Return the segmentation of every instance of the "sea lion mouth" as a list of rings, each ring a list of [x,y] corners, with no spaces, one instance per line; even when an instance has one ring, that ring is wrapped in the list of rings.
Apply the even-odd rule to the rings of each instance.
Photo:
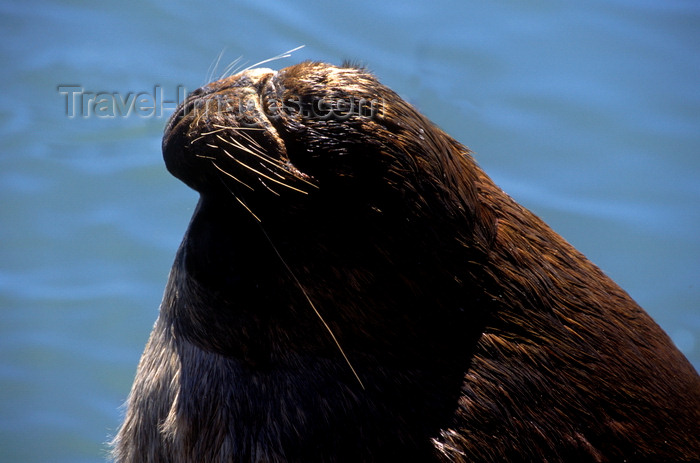
[[[306,194],[311,187],[315,187],[314,179],[297,169],[290,161],[285,143],[272,120],[280,117],[278,99],[279,90],[275,82],[278,72],[265,68],[247,71],[206,85],[194,91],[177,109],[167,124],[163,139],[163,154],[166,166],[171,173],[189,186],[203,194],[220,191],[223,187],[233,193],[263,190],[274,196],[280,196],[282,190]]]

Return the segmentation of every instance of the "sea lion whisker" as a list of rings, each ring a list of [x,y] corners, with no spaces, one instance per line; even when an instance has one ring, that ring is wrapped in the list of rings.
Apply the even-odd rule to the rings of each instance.
[[[234,147],[242,150],[250,154],[259,158],[263,161],[270,163],[274,167],[280,167],[284,173],[290,173],[295,178],[317,189],[320,187],[306,179],[304,174],[297,169],[288,161],[286,162],[273,158],[263,151],[254,150],[253,147],[244,145],[238,140],[234,139],[228,140],[218,135],[217,136],[222,142],[227,143]],[[267,169],[283,180],[287,180],[289,178],[277,171],[273,171],[269,167]],[[248,139],[249,135],[241,133],[244,138]]]
[[[343,358],[361,387],[364,391],[366,389],[361,379],[331,328],[326,321],[311,299],[306,290],[294,272],[283,257],[268,234],[263,227],[261,222],[259,222],[260,229],[285,268],[290,275],[312,309],[315,314],[319,319],[331,337]]]
[[[258,154],[250,147],[245,145],[237,139],[227,140],[217,135],[217,137],[223,142],[228,144],[237,149],[256,157],[269,162],[274,165],[277,161],[273,159],[269,159],[267,156]],[[224,147],[218,147],[221,149],[229,156],[233,157]]]
[[[252,147],[246,146],[242,144],[239,140],[234,139],[228,140],[224,138],[217,134],[217,138],[223,142],[228,144],[235,148],[239,149],[270,163],[270,164],[277,165],[280,167],[284,167],[285,165],[283,162],[273,158],[268,155],[267,154],[253,151]]]
[[[280,193],[279,193],[267,185],[262,179],[258,178],[258,181],[267,189],[272,193],[277,196],[281,196]]]
[[[224,149],[223,150],[229,157],[242,166],[263,177],[278,184],[297,192],[307,195],[308,192],[295,187],[285,183],[277,180],[257,170],[236,158]]]
[[[307,180],[308,175],[305,174],[300,171],[290,163],[285,163],[284,168],[285,170],[292,173],[296,179],[303,182],[316,189],[320,189],[319,185]]]
[[[191,145],[192,145],[203,138],[204,138],[205,135],[203,134],[195,138],[188,143]]]
[[[263,148],[256,142],[255,144],[258,146],[245,145],[239,140],[233,138],[229,140],[225,139],[219,135],[216,136],[222,141],[240,149],[242,149],[251,154],[263,158],[271,163],[276,164],[282,164],[282,162],[272,157],[265,153]]]
[[[252,65],[246,68],[240,72],[244,72],[264,64],[274,61],[290,57],[292,53],[293,53],[305,47],[305,45],[301,45],[276,56],[263,60]]]
[[[203,132],[197,137],[190,141],[191,145],[195,143],[200,140],[206,136],[218,133],[227,129],[226,127],[222,127],[208,132]]]
[[[234,139],[228,140],[218,135],[216,136],[223,142],[229,144],[234,147],[245,151],[252,155],[259,157],[260,159],[269,163],[276,167],[281,167],[284,172],[290,173],[297,179],[317,189],[320,187],[312,182],[306,179],[304,174],[297,169],[288,161],[284,162],[280,160],[273,158],[263,151],[254,152],[251,147],[246,147],[238,140]],[[239,133],[246,138],[251,137],[247,134]],[[285,179],[287,178],[279,174],[275,174]]]
[[[223,130],[227,130],[246,131],[248,130],[253,131],[264,131],[267,129],[260,127],[239,127],[225,126],[218,124],[212,124],[212,127],[219,128]]]
[[[235,74],[238,73],[239,67],[243,66],[241,63],[242,59],[244,59],[240,56],[235,59],[228,65],[224,69],[220,78],[223,79]]]
[[[223,47],[222,49],[215,60],[210,66],[207,71],[207,75],[206,78],[205,83],[211,82],[216,71],[220,63],[222,57],[227,47]]]
[[[199,154],[195,154],[196,157],[204,159],[216,160],[216,157],[211,156],[207,156]]]
[[[245,203],[237,196],[231,192],[236,200],[251,214],[254,219],[260,224],[261,220]]]
[[[261,162],[260,165],[260,167],[266,169],[272,175],[274,175],[278,177],[283,180],[287,180],[287,178],[278,172],[272,169],[268,166]]]
[[[261,219],[245,204],[245,202],[240,199],[229,187],[226,183],[223,178],[220,178],[220,180],[224,186],[229,192],[236,200],[256,221],[259,225],[261,223]],[[229,174],[223,171],[222,172],[228,175]]]
[[[236,148],[258,157],[262,160],[269,163],[275,167],[279,167],[285,172],[290,173],[297,179],[318,190],[319,186],[305,178],[304,174],[299,171],[287,161],[286,162],[273,158],[263,151],[253,151],[253,147],[243,145],[240,141],[233,138],[227,139],[218,134],[216,136],[219,140]],[[248,134],[242,132],[242,130],[265,130],[261,128],[233,127],[229,127],[217,125],[212,125],[223,130],[232,129],[237,131],[243,137],[254,142],[262,150],[262,147]],[[278,173],[275,174],[281,178],[286,179],[286,177]]]
[[[204,116],[204,111],[200,111],[195,109],[193,112],[195,113],[195,116],[193,121],[191,125],[193,126],[197,126],[200,125],[201,121]]]
[[[240,132],[239,135],[250,143],[258,149],[261,151],[259,151],[262,155],[265,151],[265,150],[262,145],[249,134],[244,132]]]
[[[242,132],[238,132],[239,136],[249,142],[252,150],[253,145],[256,149],[255,151],[267,159],[278,164],[283,164],[279,159],[274,158],[268,154],[266,149],[254,138],[248,133]]]
[[[228,127],[221,127],[211,131],[206,132],[202,132],[198,138],[194,140],[197,140],[202,137],[205,136],[211,135],[224,131],[228,129]]]
[[[252,191],[255,191],[254,188],[247,184],[228,172],[227,172],[216,164],[217,163],[213,162],[212,163],[217,170],[243,185],[244,186],[248,188]]]

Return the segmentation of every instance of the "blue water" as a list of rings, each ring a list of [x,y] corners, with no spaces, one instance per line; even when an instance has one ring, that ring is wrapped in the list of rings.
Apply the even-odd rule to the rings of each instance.
[[[479,163],[505,190],[544,219],[610,275],[652,314],[696,366],[700,364],[700,5],[695,0],[654,2],[642,0],[503,2],[294,1],[218,2],[144,1],[140,2],[4,1],[0,4],[0,443],[0,462],[102,462],[107,441],[120,422],[120,410],[157,311],[172,259],[195,205],[197,195],[167,173],[161,160],[160,139],[168,110],[162,117],[66,117],[66,98],[57,87],[73,84],[88,92],[150,93],[159,86],[166,100],[175,99],[179,84],[192,91],[239,56],[249,65],[303,44],[307,47],[269,66],[282,67],[304,59],[360,61],[452,135],[475,150]],[[211,69],[222,51],[220,66]]]

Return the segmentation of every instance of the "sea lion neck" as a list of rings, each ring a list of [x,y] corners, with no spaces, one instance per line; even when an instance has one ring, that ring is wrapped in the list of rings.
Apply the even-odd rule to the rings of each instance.
[[[258,222],[232,201],[202,196],[178,252],[171,277],[172,293],[178,296],[163,304],[163,311],[182,337],[207,350],[257,363],[274,358],[283,359],[289,353],[304,352],[337,357],[336,348],[323,327],[324,321],[334,326],[348,351],[367,358],[370,363],[389,358],[406,366],[429,364],[453,351],[458,352],[468,348],[468,335],[454,346],[454,337],[447,345],[437,341],[448,330],[463,328],[474,334],[479,331],[479,314],[473,314],[469,301],[459,300],[464,278],[450,276],[451,263],[444,258],[439,243],[419,250],[411,245],[418,236],[429,240],[431,231],[420,229],[417,236],[406,232],[380,238],[378,228],[350,227],[351,220],[344,221],[345,229],[339,230],[335,223],[323,225],[326,218],[319,216],[316,222],[300,221],[287,226],[281,222]],[[461,261],[461,249],[455,241],[455,250],[448,260]],[[434,308],[428,315],[421,310],[427,303]],[[323,322],[315,313],[316,308],[323,312]],[[439,272],[429,270],[444,265]],[[373,227],[386,226],[380,222]]]
[[[273,261],[272,256],[266,252],[269,248],[255,218],[237,204],[232,197],[214,197],[202,196],[199,200],[178,254],[188,277],[200,285],[222,294],[237,287],[236,281],[244,276],[245,270],[259,267],[261,262]]]
[[[178,337],[203,349],[229,357],[243,359],[261,358],[272,355],[268,330],[274,330],[276,315],[287,321],[283,314],[290,303],[282,301],[285,284],[289,278],[253,217],[227,199],[203,197],[199,202],[177,254],[169,282],[171,298],[164,301],[161,310],[162,316],[172,324]],[[259,355],[253,352],[267,352]]]

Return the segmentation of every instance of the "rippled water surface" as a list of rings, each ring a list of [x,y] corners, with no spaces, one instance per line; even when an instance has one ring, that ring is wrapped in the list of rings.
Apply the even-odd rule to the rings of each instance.
[[[307,58],[340,63],[347,58],[364,63],[386,83],[477,154],[478,161],[505,190],[539,215],[607,272],[647,309],[696,366],[700,366],[700,181],[700,7],[696,1],[486,2],[374,2],[262,1],[246,3],[32,1],[0,3],[0,383],[0,462],[96,462],[105,459],[105,442],[119,424],[120,411],[156,313],[172,260],[196,202],[196,194],[165,172],[160,151],[162,128],[173,107],[165,104],[163,116],[67,117],[66,98],[58,86],[77,86],[87,92],[158,93],[167,101],[176,99],[179,85],[192,91],[239,56],[249,65],[303,44],[307,47],[270,66],[282,67]],[[222,51],[221,65],[210,70]]]

